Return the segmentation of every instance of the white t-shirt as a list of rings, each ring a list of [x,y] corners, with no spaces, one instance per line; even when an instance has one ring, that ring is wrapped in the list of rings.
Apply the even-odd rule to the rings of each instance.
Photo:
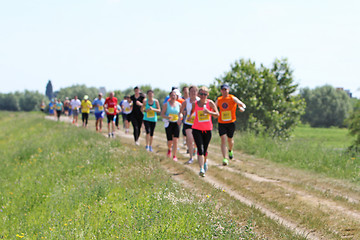
[[[79,109],[81,105],[81,101],[78,99],[74,100],[76,99],[72,99],[70,103],[70,105],[73,111],[74,110],[79,110]]]
[[[124,100],[121,105],[122,109],[124,114],[130,114],[131,112],[131,108],[130,103],[126,100]]]

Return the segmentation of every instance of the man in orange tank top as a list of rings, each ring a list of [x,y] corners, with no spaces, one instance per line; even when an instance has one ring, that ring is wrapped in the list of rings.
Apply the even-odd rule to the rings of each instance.
[[[234,146],[233,136],[235,131],[236,111],[238,105],[240,112],[244,112],[246,107],[247,106],[236,97],[230,94],[229,93],[230,88],[228,84],[221,85],[221,90],[222,96],[218,97],[216,101],[216,105],[219,109],[218,128],[221,139],[221,149],[223,157],[223,165],[228,165],[228,160],[226,157],[226,141],[228,144],[228,150],[229,158],[233,160],[233,144]]]

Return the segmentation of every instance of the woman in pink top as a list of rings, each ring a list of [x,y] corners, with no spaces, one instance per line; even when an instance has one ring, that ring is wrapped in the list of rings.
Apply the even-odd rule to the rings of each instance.
[[[218,117],[219,115],[217,108],[215,104],[212,100],[207,99],[208,95],[208,88],[204,87],[200,87],[199,92],[200,100],[192,104],[192,108],[191,115],[195,112],[195,117],[194,122],[192,126],[193,132],[193,137],[198,150],[198,160],[200,168],[199,176],[204,177],[208,167],[206,161],[208,145],[209,145],[211,138],[211,133],[213,126],[211,116]]]

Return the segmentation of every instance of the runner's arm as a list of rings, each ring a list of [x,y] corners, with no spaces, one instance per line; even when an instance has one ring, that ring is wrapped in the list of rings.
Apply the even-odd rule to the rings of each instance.
[[[246,108],[246,105],[236,97],[234,96],[233,95],[233,99],[235,102],[239,107],[240,112],[244,112]]]
[[[170,119],[170,117],[165,115],[167,109],[167,105],[166,102],[163,106],[161,113],[161,117],[164,119]]]
[[[155,112],[160,113],[161,111],[160,105],[158,100],[156,99],[155,98],[156,108],[157,109],[153,109]]]

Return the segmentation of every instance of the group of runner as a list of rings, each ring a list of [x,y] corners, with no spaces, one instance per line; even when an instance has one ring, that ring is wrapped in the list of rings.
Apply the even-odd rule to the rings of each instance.
[[[93,107],[96,120],[95,126],[97,131],[101,132],[103,119],[106,114],[108,126],[108,137],[115,137],[116,122],[121,112],[123,118],[125,133],[129,133],[129,123],[132,122],[134,141],[136,145],[140,145],[139,139],[142,126],[144,126],[146,133],[146,151],[153,152],[153,140],[154,132],[159,114],[164,122],[167,141],[167,156],[177,162],[178,141],[180,134],[181,125],[184,125],[182,130],[189,154],[189,160],[185,163],[190,164],[194,162],[193,157],[197,151],[197,158],[200,169],[199,175],[204,177],[208,167],[207,160],[208,148],[212,135],[213,124],[212,123],[212,117],[218,118],[218,129],[221,140],[221,151],[223,156],[222,165],[229,165],[229,159],[233,159],[233,136],[235,131],[236,109],[239,108],[240,113],[245,111],[246,105],[236,97],[229,93],[230,88],[228,84],[222,84],[221,89],[222,95],[214,101],[208,99],[209,91],[207,87],[199,87],[194,86],[186,87],[182,89],[183,96],[178,89],[174,87],[164,101],[161,108],[159,101],[154,98],[154,91],[148,90],[145,96],[138,87],[134,87],[134,94],[131,96],[125,96],[123,100],[119,103],[113,92],[109,93],[108,97],[104,99],[101,93],[91,103],[86,94],[81,102],[76,96],[69,102],[68,106],[73,118],[73,123],[77,125],[79,110],[81,108],[83,127],[87,127],[90,110]],[[51,106],[57,110],[61,112],[57,114],[59,118],[64,107],[59,98],[56,104]]]

